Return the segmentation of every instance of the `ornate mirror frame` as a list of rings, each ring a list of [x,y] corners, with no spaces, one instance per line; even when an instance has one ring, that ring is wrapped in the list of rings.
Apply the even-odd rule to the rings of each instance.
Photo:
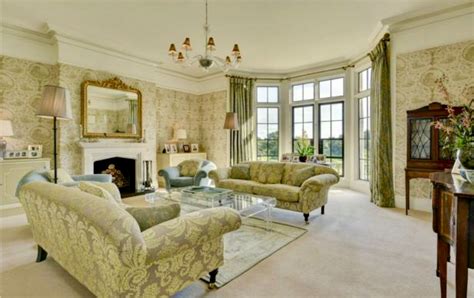
[[[134,138],[138,139],[142,138],[143,127],[142,124],[142,96],[141,91],[137,89],[130,86],[126,84],[117,77],[108,80],[100,81],[94,81],[90,80],[84,81],[81,85],[81,102],[82,100],[81,110],[82,118],[81,116],[82,133],[83,137],[100,138]],[[108,133],[106,132],[102,133],[90,132],[87,130],[88,118],[88,101],[87,90],[88,86],[92,86],[111,89],[123,91],[137,93],[137,129],[137,133]]]

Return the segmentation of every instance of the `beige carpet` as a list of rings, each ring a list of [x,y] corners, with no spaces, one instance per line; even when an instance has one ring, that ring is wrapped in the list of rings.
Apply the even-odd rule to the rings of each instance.
[[[432,231],[430,214],[412,211],[410,216],[405,216],[403,210],[378,208],[369,203],[367,196],[347,190],[332,190],[324,217],[319,214],[319,210],[312,213],[310,217],[311,224],[307,226],[308,232],[223,287],[214,291],[208,291],[204,283],[198,281],[175,296],[180,297],[349,297],[439,297],[439,282],[435,275],[436,237]],[[0,211],[0,238],[1,242],[0,263],[0,297],[88,297],[92,295],[50,258],[39,264],[34,263],[36,252],[24,215],[9,211]],[[303,226],[303,218],[301,214],[282,210],[278,210],[274,215],[277,220]],[[448,297],[454,297],[454,265],[448,265]],[[470,271],[468,295],[474,298],[474,273]]]

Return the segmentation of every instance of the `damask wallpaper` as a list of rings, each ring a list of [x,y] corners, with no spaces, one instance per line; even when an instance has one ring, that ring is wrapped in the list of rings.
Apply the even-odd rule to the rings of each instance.
[[[434,101],[440,102],[444,104],[460,105],[468,103],[474,96],[474,41],[463,42],[414,52],[403,54],[397,56],[396,77],[396,112],[395,145],[395,188],[397,196],[404,197],[405,184],[404,171],[406,164],[406,135],[407,131],[406,120],[406,111],[422,107]],[[428,179],[413,179],[410,184],[410,199],[419,198],[430,199],[430,184]],[[447,77],[446,87],[450,97],[450,102],[445,102],[434,81],[444,75]]]
[[[55,85],[58,81],[58,70],[57,66],[23,60],[4,56],[0,56],[0,119],[8,119],[12,121],[14,136],[6,138],[8,145],[8,150],[17,150],[26,149],[28,145],[33,144],[43,145],[43,157],[52,157],[52,120],[36,117],[37,109],[41,99],[44,85],[51,84]]]
[[[26,60],[0,56],[0,119],[11,119],[15,136],[7,138],[9,149],[17,150],[24,149],[30,144],[43,144],[44,157],[52,157],[52,120],[35,117],[36,111],[42,96],[43,86],[47,84],[60,85],[69,89],[71,97],[73,121],[58,121],[59,131],[59,166],[71,174],[82,174],[81,162],[81,150],[78,143],[81,139],[80,125],[81,121],[81,83],[86,80],[106,80],[117,76],[107,72],[92,70],[65,64],[49,65]],[[163,145],[173,138],[174,128],[184,128],[187,132],[187,143],[200,143],[200,150],[208,152],[208,157],[220,166],[226,166],[228,162],[228,148],[227,133],[222,127],[225,115],[227,96],[225,91],[211,93],[203,95],[196,95],[160,88],[154,83],[118,76],[125,83],[142,91],[143,107],[143,121],[148,158],[153,160],[156,166],[156,152],[163,149]],[[131,142],[126,140],[118,139],[110,142]]]

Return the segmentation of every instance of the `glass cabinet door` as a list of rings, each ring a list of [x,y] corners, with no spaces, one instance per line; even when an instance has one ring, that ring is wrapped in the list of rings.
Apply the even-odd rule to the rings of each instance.
[[[410,156],[411,159],[422,159],[427,160],[431,159],[431,126],[432,118],[422,118],[420,119],[416,119],[410,120],[411,131],[410,132],[410,138],[411,142],[410,147],[411,151]]]

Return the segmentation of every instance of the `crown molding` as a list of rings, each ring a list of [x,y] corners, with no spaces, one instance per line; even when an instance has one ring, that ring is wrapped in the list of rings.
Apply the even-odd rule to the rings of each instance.
[[[390,32],[393,33],[398,32],[441,21],[474,13],[474,3],[470,1],[466,3],[454,6],[437,6],[422,10],[412,12],[381,20],[381,24],[387,27]]]

